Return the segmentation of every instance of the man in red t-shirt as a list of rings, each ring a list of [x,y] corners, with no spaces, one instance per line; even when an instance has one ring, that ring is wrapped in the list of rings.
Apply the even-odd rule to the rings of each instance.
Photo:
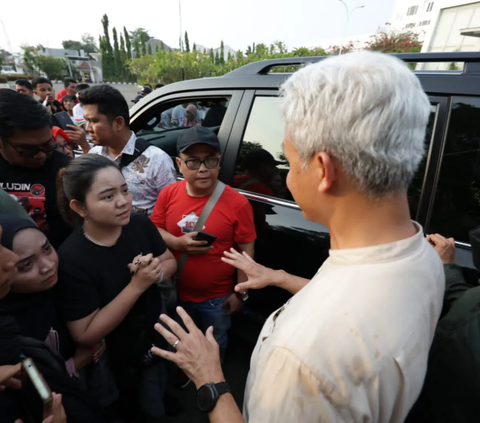
[[[151,218],[170,249],[178,260],[182,252],[187,252],[189,256],[177,285],[180,305],[188,312],[197,325],[205,331],[209,326],[214,326],[214,335],[220,346],[221,355],[223,359],[227,344],[227,332],[230,326],[230,315],[242,308],[246,294],[234,294],[234,283],[247,280],[246,275],[239,271],[237,278],[235,269],[222,261],[223,252],[233,247],[253,257],[254,251],[255,231],[252,208],[246,198],[227,185],[225,189],[208,218],[202,231],[217,237],[212,246],[206,247],[207,241],[195,241],[196,232],[192,231],[208,200],[215,189],[218,182],[220,155],[220,146],[217,136],[211,131],[200,126],[196,126],[183,132],[177,143],[178,156],[177,163],[185,180],[164,188],[159,196]]]

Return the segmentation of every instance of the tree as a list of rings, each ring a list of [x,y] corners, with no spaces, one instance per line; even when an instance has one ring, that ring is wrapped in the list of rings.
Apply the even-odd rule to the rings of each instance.
[[[158,53],[160,50],[159,46],[157,43],[155,46],[155,53]]]
[[[409,53],[420,52],[422,48],[422,43],[419,39],[419,34],[411,31],[407,31],[388,29],[379,29],[379,31],[371,37],[370,41],[365,42],[365,49],[370,50],[379,51],[387,53]],[[388,27],[391,24],[387,24]]]
[[[102,55],[102,67],[103,71],[104,79],[111,81],[115,76],[115,62],[113,50],[110,40],[109,31],[109,22],[108,17],[105,13],[102,19],[102,25],[104,30],[104,34],[101,39],[101,45],[100,47]]]
[[[45,56],[37,56],[35,59],[36,64],[39,69],[46,74],[49,79],[54,80],[60,80],[64,78],[68,74],[67,65],[65,60],[56,58],[52,56]]]
[[[118,40],[118,36],[116,28],[114,27],[112,31],[113,32],[114,48],[114,74],[117,80],[118,79],[122,79],[124,75],[124,63],[122,62],[121,53]]]
[[[224,44],[223,40],[221,41],[220,52],[220,64],[224,64],[225,63],[225,59]]]
[[[132,40],[135,52],[135,57],[139,58],[142,54],[146,55],[147,52],[145,43],[152,38],[147,31],[143,28],[138,28],[131,32],[131,40]]]
[[[186,52],[190,52],[190,45],[188,36],[188,32],[186,30],[185,32],[185,50]]]
[[[131,38],[125,26],[124,25],[123,31],[124,29],[124,37],[126,45],[126,49],[127,57],[128,59],[132,59],[132,51]]]
[[[165,50],[163,41],[161,41],[160,44],[160,49],[161,51]]]
[[[140,38],[141,51],[143,56],[145,56],[147,54],[146,43],[146,37],[144,32],[142,32]]]
[[[26,73],[30,74],[34,74],[37,72],[38,66],[37,68],[36,57],[37,51],[35,47],[31,46],[22,46],[23,54],[23,64],[22,66]]]
[[[195,52],[197,51],[197,47],[195,42],[193,45],[193,47],[192,51]]]
[[[150,43],[148,43],[148,54],[150,55],[154,54],[152,52],[152,48]]]
[[[215,63],[215,59],[213,49],[210,49],[209,56],[212,63],[213,64]]]
[[[217,50],[215,54],[215,58],[214,61],[215,59],[214,63],[216,64],[220,64],[221,62],[220,63],[219,51]]]
[[[91,34],[88,33],[84,33],[81,38],[82,44],[82,49],[87,53],[93,53],[98,52],[98,48],[96,44],[95,39]]]
[[[78,41],[70,40],[66,40],[61,42],[64,49],[79,50],[83,49],[82,48],[82,43]]]

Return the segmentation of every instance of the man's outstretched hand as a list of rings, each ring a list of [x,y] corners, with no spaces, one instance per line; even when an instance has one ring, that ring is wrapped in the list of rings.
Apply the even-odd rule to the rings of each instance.
[[[219,347],[213,336],[213,327],[208,328],[205,335],[199,330],[190,317],[183,308],[177,307],[177,312],[187,329],[187,332],[176,321],[163,314],[160,317],[161,321],[171,329],[169,330],[160,324],[156,323],[155,328],[166,340],[172,346],[179,340],[175,347],[177,352],[171,352],[155,347],[151,348],[153,353],[178,365],[196,385],[197,389],[207,383],[219,383],[225,380],[221,367],[220,360]]]

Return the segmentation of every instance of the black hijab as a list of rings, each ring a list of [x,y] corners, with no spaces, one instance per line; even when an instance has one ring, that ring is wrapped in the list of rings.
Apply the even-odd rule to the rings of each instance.
[[[22,294],[11,292],[3,299],[0,300],[0,316],[12,316],[20,327],[20,331],[23,336],[31,337],[44,342],[56,319],[56,314],[53,293],[51,288],[50,290],[42,292],[30,294]],[[1,240],[1,244],[8,249],[12,249],[14,238],[19,231],[29,228],[40,229],[31,221],[13,216],[0,214],[0,224],[3,230],[3,234]]]

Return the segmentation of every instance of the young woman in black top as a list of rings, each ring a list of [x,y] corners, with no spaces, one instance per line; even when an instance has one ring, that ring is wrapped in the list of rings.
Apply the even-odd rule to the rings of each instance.
[[[107,158],[97,155],[85,155],[74,160],[58,175],[58,197],[60,210],[65,219],[76,226],[74,233],[68,238],[59,250],[60,263],[59,272],[62,309],[69,331],[75,341],[82,345],[92,345],[106,338],[109,364],[120,392],[119,407],[122,411],[122,417],[128,421],[138,421],[140,413],[144,421],[159,422],[164,413],[162,401],[166,379],[162,362],[150,353],[151,346],[165,343],[153,327],[162,311],[162,300],[157,284],[167,281],[176,271],[176,261],[153,224],[145,215],[131,213],[132,199],[124,178],[116,164]]]
[[[77,371],[84,367],[102,354],[105,348],[103,341],[97,344],[94,349],[84,347],[77,350],[69,335],[65,325],[58,317],[54,299],[54,292],[58,279],[58,256],[55,250],[47,238],[34,223],[28,220],[12,216],[0,214],[0,225],[4,228],[2,240],[3,245],[18,255],[19,259],[16,264],[17,272],[12,280],[10,293],[0,300],[0,315],[9,315],[15,318],[23,336],[31,337],[44,342],[55,351],[61,354],[66,361],[66,365],[70,374],[78,376]]]

